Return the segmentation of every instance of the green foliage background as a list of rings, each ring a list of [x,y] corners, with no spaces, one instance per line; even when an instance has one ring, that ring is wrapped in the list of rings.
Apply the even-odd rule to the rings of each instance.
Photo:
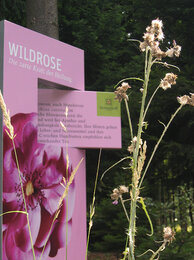
[[[59,30],[60,40],[85,50],[85,77],[87,90],[108,91],[114,91],[113,86],[124,77],[141,77],[143,73],[143,64],[144,58],[136,43],[127,41],[131,38],[141,40],[146,27],[154,19],[158,17],[163,21],[165,37],[163,44],[166,48],[171,46],[174,39],[182,48],[181,58],[168,61],[180,68],[177,84],[167,91],[160,90],[151,106],[147,116],[148,128],[142,137],[148,141],[148,157],[162,131],[163,126],[157,120],[166,123],[178,105],[175,97],[193,92],[194,84],[193,42],[194,38],[194,5],[193,0],[150,1],[146,0],[58,0],[59,20]],[[183,230],[177,234],[177,240],[161,255],[161,259],[192,259],[193,251],[192,245],[194,236],[192,232],[187,233],[187,226],[193,226],[193,218],[192,214],[193,204],[194,146],[194,109],[190,107],[185,107],[173,122],[158,151],[148,172],[141,195],[147,198],[145,202],[152,218],[155,229],[154,240],[161,240],[163,225],[169,224],[175,227],[178,223]],[[122,252],[124,247],[125,235],[127,224],[120,205],[115,206],[111,204],[110,197],[111,190],[120,184],[129,184],[130,178],[128,171],[124,171],[120,165],[106,175],[102,182],[98,186],[96,201],[96,211],[91,239],[90,250],[105,251],[115,251]],[[0,20],[5,19],[16,23],[25,26],[26,22],[25,0],[1,0],[0,5]],[[124,108],[122,106],[122,122],[123,150],[103,151],[100,173],[127,154],[127,148],[130,143],[128,125]],[[153,239],[146,236],[149,231],[149,227],[143,212],[139,207],[137,221],[139,226],[137,240],[137,254],[141,254],[144,250],[158,245],[153,243]],[[87,153],[87,184],[88,206],[91,202],[91,199],[98,157],[98,151],[90,149]],[[129,82],[132,87],[129,99],[129,104],[134,127],[137,125],[141,83]],[[157,65],[152,72],[150,87],[151,94],[168,70]],[[175,69],[170,71],[177,73]]]

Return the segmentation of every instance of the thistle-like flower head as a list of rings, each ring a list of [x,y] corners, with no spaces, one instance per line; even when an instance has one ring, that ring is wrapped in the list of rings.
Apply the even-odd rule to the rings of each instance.
[[[128,100],[128,97],[126,93],[129,88],[131,88],[128,83],[124,82],[122,82],[121,86],[117,87],[116,91],[114,92],[116,96],[116,98],[120,103],[122,100],[123,99]]]
[[[182,105],[188,105],[186,104],[193,106],[194,106],[194,93],[190,93],[191,97],[190,97],[187,95],[182,96],[178,97],[177,96],[177,101]]]
[[[173,47],[167,50],[166,52],[161,50],[159,46],[161,41],[163,41],[164,37],[163,28],[163,22],[157,18],[151,22],[151,25],[146,28],[146,31],[143,36],[144,41],[142,42],[140,42],[140,49],[143,53],[147,48],[151,51],[152,56],[156,58],[158,60],[160,60],[165,57],[179,57],[180,55],[181,50],[181,46],[177,45],[175,39],[173,42]]]
[[[161,81],[159,86],[165,90],[172,87],[171,86],[171,85],[175,85],[176,83],[177,75],[172,73],[167,73],[163,79]]]
[[[171,243],[175,238],[175,232],[170,228],[172,227],[164,227],[163,231],[163,235],[164,241],[165,242]]]

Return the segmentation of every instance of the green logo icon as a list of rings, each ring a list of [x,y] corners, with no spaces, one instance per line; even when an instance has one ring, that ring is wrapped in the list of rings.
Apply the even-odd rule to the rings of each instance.
[[[114,93],[102,92],[97,92],[97,116],[103,116],[116,117],[120,117],[120,103],[115,99],[115,95]]]

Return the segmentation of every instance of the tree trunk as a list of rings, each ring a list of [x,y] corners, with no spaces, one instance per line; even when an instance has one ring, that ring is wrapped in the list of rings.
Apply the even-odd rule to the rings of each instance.
[[[38,32],[56,39],[58,39],[59,35],[58,30],[58,17],[57,0],[26,0],[26,4],[27,22],[27,26],[28,28]]]

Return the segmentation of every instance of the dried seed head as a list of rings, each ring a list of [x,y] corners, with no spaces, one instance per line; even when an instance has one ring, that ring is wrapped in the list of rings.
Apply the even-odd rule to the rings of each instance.
[[[166,52],[166,56],[172,58],[174,55],[174,49],[172,48],[168,49]]]
[[[3,119],[4,123],[7,128],[6,131],[9,137],[9,138],[13,140],[15,136],[14,134],[14,130],[12,124],[11,125],[11,120],[9,110],[8,111],[2,95],[1,90],[0,92],[0,106],[2,110],[3,114]]]
[[[164,80],[161,80],[160,85],[160,87],[164,90],[168,90],[166,89],[171,88],[171,84],[168,82]]]
[[[113,191],[113,193],[118,194],[119,194],[119,191],[116,187]]]
[[[139,47],[142,52],[143,52],[147,49],[145,48],[149,46],[148,45],[144,40],[144,42],[140,42],[140,43]]]
[[[143,167],[145,162],[146,156],[147,144],[145,140],[143,146],[140,150],[140,154],[138,158],[138,168],[137,166],[138,172],[138,177],[140,178]]]
[[[158,40],[162,40],[164,39],[164,35],[162,30],[163,24],[161,20],[160,21],[158,17],[157,19],[156,19],[151,22],[151,26],[148,26],[146,29],[147,32],[151,34],[153,34],[154,38],[153,40],[158,39]]]
[[[64,131],[67,132],[67,129],[61,120],[60,123],[60,124]]]
[[[162,29],[163,26],[162,21],[157,18],[158,19],[153,20],[150,27],[149,25],[146,29],[146,31],[143,36],[144,41],[142,42],[140,42],[140,47],[141,51],[145,51],[147,47],[151,50],[152,55],[158,59],[162,59],[161,58],[166,56],[164,52],[159,48],[159,41],[161,41],[164,39],[164,35]]]
[[[165,77],[166,82],[167,81],[172,85],[176,84],[177,75],[172,73],[167,73]]]
[[[177,97],[178,102],[182,105],[190,104],[189,103],[189,96],[188,95],[184,95],[184,96]]]
[[[182,105],[186,105],[188,102],[188,96],[186,95],[178,97],[177,98],[178,102]]]
[[[163,231],[163,235],[164,241],[165,242],[171,243],[175,238],[175,232],[170,228],[172,227],[164,227]]]
[[[132,143],[129,147],[128,145],[127,151],[130,153],[134,153],[133,152],[134,149]]]
[[[194,106],[194,93],[190,93],[191,97],[189,99],[189,105]]]
[[[162,30],[163,26],[163,25],[162,21],[157,18],[151,22],[151,25],[146,28],[146,31],[143,36],[144,41],[142,42],[140,42],[140,49],[143,53],[147,47],[151,52],[152,56],[159,60],[160,60],[164,57],[168,56],[169,57],[179,57],[180,55],[181,50],[181,46],[177,45],[175,41],[173,41],[173,47],[169,49],[165,52],[161,50],[159,46],[161,40],[162,41],[164,38],[164,34]]]
[[[137,140],[137,136],[133,137],[133,140],[131,141],[131,145],[126,149],[131,153],[132,153],[136,146]],[[141,149],[141,146],[143,143],[142,139],[140,139],[139,149],[140,147]]]
[[[128,97],[126,93],[129,88],[131,88],[128,83],[124,82],[122,82],[121,86],[117,87],[116,91],[114,92],[116,96],[116,98],[119,102],[123,101],[121,100],[124,99],[128,100]]]
[[[129,191],[128,187],[127,187],[124,185],[120,185],[119,188],[119,190],[121,194],[126,193]]]
[[[111,195],[111,199],[114,200],[118,201],[120,194],[118,189],[116,187],[113,191],[113,193]]]
[[[129,188],[124,185],[120,185],[119,188],[117,188],[113,189],[113,192],[110,196],[113,201],[113,204],[118,204],[118,201],[120,197],[121,197],[123,193],[127,193],[129,190],[127,189]]]
[[[161,32],[163,25],[162,20],[158,20],[160,19],[158,18],[154,20],[153,19],[151,25],[155,32],[156,33],[157,33]]]
[[[173,40],[173,43],[174,55],[177,57],[181,56],[180,55],[181,50],[181,46],[176,44],[176,42],[177,41]]]
[[[156,59],[160,60],[164,57],[166,57],[166,53],[160,49],[160,48],[153,45],[153,46],[152,50],[151,48],[152,56],[158,58]]]
[[[68,115],[68,109],[69,111],[68,106],[66,106],[65,113],[64,113],[67,119]]]
[[[178,57],[180,56],[181,49],[181,46],[176,44],[176,43],[175,39],[173,42],[173,47],[167,50],[166,52],[166,56],[171,57],[175,57],[173,56]]]
[[[122,82],[121,86],[124,92],[125,90],[125,92],[129,89],[127,88],[131,88],[127,82]]]
[[[191,97],[187,96],[189,95],[180,96],[182,97],[177,97],[178,102],[182,105],[186,105],[187,104],[193,106],[194,106],[194,93],[190,93]]]
[[[177,75],[176,75],[172,73],[167,73],[164,78],[165,79],[162,79],[159,86],[165,90],[172,87],[170,86],[176,84]]]
[[[149,32],[148,32],[144,34],[143,38],[145,42],[150,42],[154,41],[155,37],[154,38],[154,34],[152,34]]]

